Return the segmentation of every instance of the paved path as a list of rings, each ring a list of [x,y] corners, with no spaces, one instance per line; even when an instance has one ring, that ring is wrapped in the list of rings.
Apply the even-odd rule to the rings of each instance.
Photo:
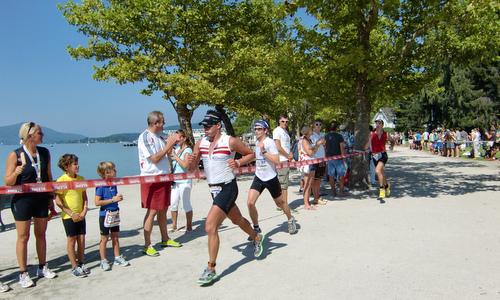
[[[354,192],[348,197],[341,199],[326,198],[331,202],[315,211],[303,211],[297,185],[290,189],[292,206],[300,208],[297,218],[301,228],[296,236],[286,234],[285,217],[276,211],[268,193],[264,194],[257,204],[260,214],[261,226],[268,236],[267,247],[262,259],[255,260],[245,234],[226,221],[221,229],[221,244],[217,268],[221,279],[210,287],[200,288],[194,283],[207,262],[207,240],[203,233],[203,219],[209,207],[208,193],[205,181],[196,183],[193,194],[196,230],[191,235],[173,234],[178,240],[185,243],[182,249],[163,249],[157,259],[141,255],[143,210],[139,208],[138,187],[121,187],[126,199],[122,204],[122,250],[132,265],[126,268],[115,267],[111,272],[102,272],[98,266],[98,242],[97,209],[91,210],[87,218],[87,259],[93,273],[86,279],[73,278],[69,273],[69,266],[65,252],[65,234],[59,219],[49,222],[48,237],[49,265],[60,275],[56,280],[36,280],[36,287],[24,290],[16,284],[17,268],[14,250],[15,238],[11,213],[3,211],[4,220],[10,224],[7,231],[0,234],[0,274],[13,290],[0,296],[6,298],[67,299],[138,298],[151,299],[159,296],[173,299],[297,299],[500,299],[500,165],[496,162],[481,162],[443,158],[398,147],[394,152],[389,154],[388,174],[393,186],[393,196],[382,206],[375,198],[377,190]],[[248,216],[245,204],[251,176],[245,176],[239,180],[240,194],[238,203],[244,214]],[[34,241],[30,241],[29,261],[31,275],[35,272],[36,257],[34,251]],[[158,228],[154,227],[153,238],[159,240]],[[89,191],[89,198],[93,200],[93,191]]]

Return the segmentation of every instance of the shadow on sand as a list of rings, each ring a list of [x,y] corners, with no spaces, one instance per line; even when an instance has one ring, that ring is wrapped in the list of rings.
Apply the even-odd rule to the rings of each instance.
[[[391,158],[387,170],[388,177],[391,184],[391,198],[412,197],[422,197],[435,198],[444,195],[462,195],[470,193],[485,191],[500,191],[500,172],[492,175],[482,174],[477,169],[491,170],[489,167],[481,164],[461,160],[453,161],[423,162],[411,162],[411,156]],[[475,168],[474,173],[466,174],[463,171],[464,168]]]

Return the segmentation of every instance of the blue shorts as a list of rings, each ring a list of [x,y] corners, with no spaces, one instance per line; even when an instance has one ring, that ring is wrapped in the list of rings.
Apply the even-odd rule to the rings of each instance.
[[[345,176],[347,170],[345,161],[340,159],[341,160],[332,160],[328,161],[327,170],[327,172],[328,176],[333,177],[337,179],[341,177]]]

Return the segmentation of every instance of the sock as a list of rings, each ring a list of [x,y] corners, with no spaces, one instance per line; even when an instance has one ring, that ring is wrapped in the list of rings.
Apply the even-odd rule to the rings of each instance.
[[[253,225],[253,228],[256,229],[260,229],[259,225],[257,224],[258,225]]]

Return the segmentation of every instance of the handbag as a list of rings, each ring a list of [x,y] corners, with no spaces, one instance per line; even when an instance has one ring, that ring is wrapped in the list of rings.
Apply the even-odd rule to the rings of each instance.
[[[104,221],[104,227],[108,228],[113,227],[119,226],[120,222],[120,219],[119,210],[112,211],[110,210],[106,210],[106,213]]]

